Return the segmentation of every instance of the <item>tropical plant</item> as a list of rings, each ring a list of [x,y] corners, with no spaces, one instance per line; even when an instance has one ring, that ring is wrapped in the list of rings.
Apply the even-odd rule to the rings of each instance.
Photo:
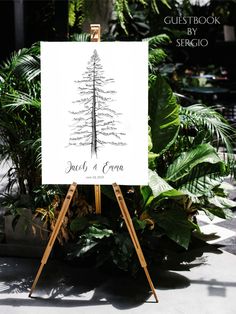
[[[172,90],[166,80],[160,75],[159,70],[167,56],[163,48],[170,40],[166,35],[160,35],[153,38],[148,39],[150,48],[149,59],[150,74],[149,85],[149,115],[150,119],[149,140],[149,185],[136,188],[123,189],[134,224],[146,256],[151,260],[161,260],[163,256],[167,258],[173,251],[181,248],[188,249],[193,240],[193,235],[201,233],[197,221],[197,215],[201,210],[211,218],[215,215],[224,218],[229,218],[232,214],[229,208],[235,207],[236,203],[227,199],[227,195],[221,185],[224,179],[232,170],[234,166],[234,159],[232,153],[232,141],[235,131],[214,108],[208,108],[201,104],[194,105],[184,108],[180,106]],[[111,215],[111,211],[107,211],[105,203],[104,216],[98,218],[94,216],[78,217],[71,223],[71,229],[78,238],[69,254],[69,257],[77,257],[80,261],[92,257],[100,266],[104,261],[111,260],[120,268],[126,270],[132,267],[132,271],[137,270],[138,261],[134,259],[135,253],[123,222],[116,209],[116,214]],[[102,187],[103,194],[110,198],[109,208],[116,208],[114,198],[109,188]],[[219,151],[219,146],[225,147],[227,158],[223,158]]]
[[[1,65],[0,72],[0,112],[1,116],[0,125],[0,157],[1,161],[9,160],[12,165],[7,174],[9,181],[7,188],[8,192],[12,189],[13,185],[17,186],[20,195],[31,194],[33,190],[40,182],[40,86],[39,75],[40,71],[39,64],[39,45],[34,45],[28,49],[24,49],[12,54],[10,58]]]
[[[165,48],[171,40],[164,34],[147,39],[150,47],[149,60],[149,67],[150,71],[149,86],[149,185],[140,187],[122,187],[123,193],[132,217],[133,222],[148,261],[160,261],[175,251],[182,249],[188,249],[194,239],[193,235],[201,232],[197,223],[197,215],[200,210],[210,217],[214,215],[224,218],[232,216],[229,208],[234,207],[236,203],[229,200],[221,184],[226,176],[231,173],[234,166],[234,161],[231,148],[235,131],[213,108],[207,108],[202,105],[194,105],[182,108],[168,83],[159,71],[167,57]],[[83,196],[77,194],[70,207],[69,214],[64,223],[62,232],[59,239],[61,243],[70,240],[71,244],[68,253],[68,258],[76,258],[78,262],[89,262],[94,261],[99,266],[105,263],[112,263],[124,270],[131,269],[134,273],[138,268],[138,263],[132,243],[121,215],[111,187],[102,186],[103,201],[102,216],[96,216],[92,208],[92,203],[84,205]],[[1,97],[4,101],[1,106],[2,112],[10,119],[9,110],[20,118],[23,111],[26,117],[24,127],[20,132],[25,136],[19,143],[19,155],[23,157],[26,150],[25,145],[30,140],[39,141],[39,107],[32,104],[38,104],[40,85],[39,87],[37,57],[25,50],[25,56],[16,61],[9,76],[3,70],[1,77]],[[48,229],[52,229],[65,194],[64,190],[59,191],[56,186],[46,186],[30,192],[34,201],[37,216],[41,216],[46,222]],[[90,187],[86,187],[83,192],[87,195],[86,200],[92,199]],[[218,147],[224,147],[227,158],[223,159]],[[20,81],[14,81],[17,70],[22,75]],[[39,170],[38,164],[31,163],[32,168]],[[9,155],[4,155],[11,157],[11,146],[9,145]],[[26,146],[31,154],[33,147]],[[30,124],[32,119],[35,120],[36,125]],[[33,150],[34,154],[29,156],[36,156],[37,150]],[[31,121],[27,120],[30,112]]]
[[[109,38],[116,39],[120,39],[128,36],[131,39],[138,39],[146,37],[150,29],[147,22],[147,12],[151,11],[155,16],[160,13],[163,7],[170,10],[173,0],[118,0],[114,1],[110,0],[104,1],[96,1],[96,2],[89,0],[69,0],[69,25],[71,34],[82,32],[84,21],[96,19],[93,15],[100,14],[101,12],[108,11],[105,15],[109,15],[110,23]]]

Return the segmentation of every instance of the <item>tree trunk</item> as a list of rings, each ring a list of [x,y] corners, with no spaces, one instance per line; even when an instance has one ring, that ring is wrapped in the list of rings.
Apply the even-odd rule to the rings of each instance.
[[[83,31],[90,33],[90,24],[100,24],[101,26],[101,30],[104,34],[108,29],[108,24],[111,19],[113,10],[114,2],[114,0],[99,0],[93,1],[95,0],[91,0],[88,2],[89,8],[89,15],[86,19],[83,26]]]
[[[55,3],[55,22],[56,36],[56,40],[60,40],[65,41],[63,40],[68,40],[69,35],[68,22],[68,0],[56,0]]]
[[[24,47],[24,5],[23,0],[14,0],[14,7],[15,25],[15,49],[18,50]]]
[[[95,60],[93,66],[94,66],[93,71],[93,92],[92,109],[92,137],[91,152],[92,158],[93,156],[97,157],[97,139],[96,122],[96,92],[95,79],[96,81],[95,74]]]

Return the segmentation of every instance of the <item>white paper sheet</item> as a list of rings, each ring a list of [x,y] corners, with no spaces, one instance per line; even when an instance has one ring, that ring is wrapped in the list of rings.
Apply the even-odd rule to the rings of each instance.
[[[79,184],[111,184],[115,182],[122,185],[144,185],[148,183],[148,44],[144,42],[102,42],[98,43],[90,42],[41,42],[42,118],[42,184],[69,184],[75,181]]]

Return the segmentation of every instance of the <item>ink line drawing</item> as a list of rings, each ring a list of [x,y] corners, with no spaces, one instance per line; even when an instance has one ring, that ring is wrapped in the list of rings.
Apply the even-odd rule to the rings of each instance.
[[[88,146],[91,150],[91,157],[98,157],[99,150],[106,145],[123,146],[127,145],[123,139],[126,134],[121,129],[122,127],[121,120],[122,113],[118,113],[116,110],[112,109],[111,103],[115,101],[114,96],[117,92],[109,87],[116,82],[113,78],[106,78],[101,61],[96,49],[95,49],[88,63],[85,71],[82,75],[82,80],[75,80],[80,98],[72,103],[80,108],[78,110],[68,111],[72,116],[72,123],[70,126],[70,134],[68,147],[72,145],[77,147]]]

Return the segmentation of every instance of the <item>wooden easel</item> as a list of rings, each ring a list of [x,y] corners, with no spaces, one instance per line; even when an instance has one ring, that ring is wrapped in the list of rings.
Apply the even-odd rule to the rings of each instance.
[[[140,245],[132,220],[125,202],[123,195],[119,186],[115,183],[111,186],[113,186],[114,192],[116,196],[117,200],[128,230],[130,236],[137,254],[138,256],[141,267],[143,268],[150,287],[157,303],[158,303],[158,299],[155,290],[153,283],[150,276],[147,268],[147,264]]]
[[[32,293],[35,288],[42,271],[44,266],[47,262],[49,256],[53,247],[55,241],[62,225],[66,214],[68,210],[71,201],[75,192],[77,185],[76,183],[72,183],[70,186],[65,199],[64,201],[61,209],[56,223],[49,240],[46,248],[44,252],[43,256],[41,260],[41,263],[35,278],[30,291],[29,296],[30,298]]]
[[[155,299],[157,303],[158,300],[153,283],[150,276],[147,268],[147,264],[140,245],[134,226],[127,207],[121,190],[119,186],[115,183],[113,183],[112,186],[119,206],[126,225],[131,239],[135,249],[141,266],[144,270],[146,277]],[[66,214],[68,210],[71,201],[76,189],[77,185],[76,183],[72,183],[70,186],[63,204],[55,226],[51,235],[49,241],[42,258],[41,263],[31,288],[29,295],[31,298],[32,293],[35,288],[44,266],[47,262],[49,256],[53,247],[55,241],[62,225]],[[101,189],[100,185],[95,185],[95,205],[97,214],[101,214]],[[96,24],[91,24],[91,41],[100,41],[100,25]]]
[[[90,27],[90,41],[93,42],[100,42],[101,34],[101,29],[100,24],[91,24]],[[95,194],[95,208],[96,214],[101,214],[101,189],[100,185],[96,185],[94,186]]]

